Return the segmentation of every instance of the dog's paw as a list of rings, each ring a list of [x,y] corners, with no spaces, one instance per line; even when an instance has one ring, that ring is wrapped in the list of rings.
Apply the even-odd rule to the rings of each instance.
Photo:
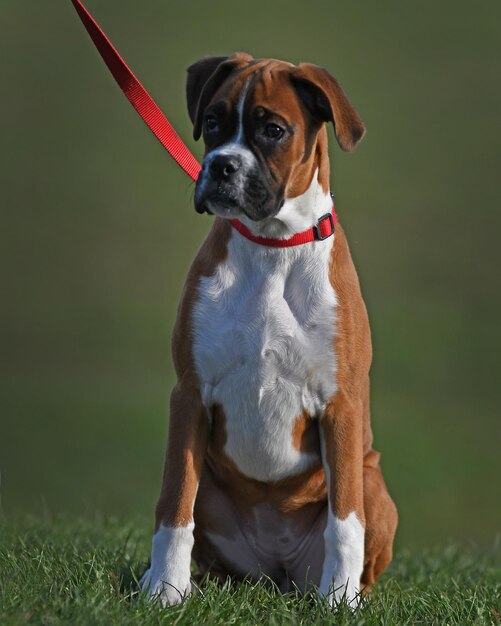
[[[161,525],[153,537],[151,567],[143,576],[140,582],[143,591],[149,599],[158,601],[164,606],[179,605],[192,591],[190,576],[191,552],[194,543],[193,536],[194,525],[192,523],[185,527],[168,527]]]
[[[192,590],[189,570],[186,572],[173,572],[166,569],[162,571],[153,571],[151,567],[144,574],[140,581],[141,588],[149,600],[158,601],[163,607],[172,606],[181,603],[184,599],[190,595]]]
[[[337,585],[333,582],[327,589],[321,587],[319,590],[321,594],[326,597],[330,605],[334,607],[345,604],[352,610],[357,609],[361,601],[362,595],[358,589],[348,581],[345,585]]]
[[[353,511],[344,519],[339,519],[329,512],[327,524],[324,534],[325,546],[325,554],[322,574],[319,587],[320,593],[328,598],[329,603],[333,606],[345,603],[352,609],[356,609],[361,602],[360,581],[363,569],[364,549],[364,528]]]

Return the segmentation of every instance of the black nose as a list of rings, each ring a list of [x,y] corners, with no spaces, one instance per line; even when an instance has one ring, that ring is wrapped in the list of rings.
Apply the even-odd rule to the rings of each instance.
[[[210,172],[212,177],[216,180],[229,180],[241,166],[242,163],[240,157],[233,155],[216,155],[210,165]]]

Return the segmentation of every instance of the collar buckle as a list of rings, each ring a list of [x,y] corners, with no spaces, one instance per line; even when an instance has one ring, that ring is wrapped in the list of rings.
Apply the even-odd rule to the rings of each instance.
[[[315,239],[319,241],[325,240],[329,237],[334,234],[335,228],[334,220],[332,211],[321,216],[313,227]],[[320,229],[321,225],[327,218],[330,224],[330,232],[326,232],[328,233],[323,236]]]

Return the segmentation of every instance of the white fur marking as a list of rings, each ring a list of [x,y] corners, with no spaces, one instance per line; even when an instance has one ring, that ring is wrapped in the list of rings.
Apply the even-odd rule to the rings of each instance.
[[[253,152],[245,145],[243,112],[245,103],[245,99],[250,85],[249,80],[243,87],[237,106],[237,125],[235,133],[229,141],[216,148],[207,154],[204,160],[204,170],[209,171],[211,164],[215,157],[221,155],[228,156],[235,155],[241,157],[243,167],[247,170],[252,168],[256,162],[256,158]],[[204,177],[202,180],[202,186],[206,185]]]
[[[344,598],[350,607],[355,608],[360,600],[360,580],[363,570],[364,548],[364,528],[353,511],[343,520],[338,518],[332,513],[329,503],[328,519],[324,534],[325,548],[325,556],[321,580],[319,587],[320,592],[328,597],[330,604],[340,603]]]
[[[327,522],[324,534],[325,553],[322,574],[319,588],[320,592],[328,597],[329,602],[333,605],[338,603],[345,599],[350,608],[356,608],[360,601],[360,581],[363,571],[365,530],[355,512],[351,512],[343,521],[333,515],[331,502],[329,496]],[[331,479],[330,469],[325,460],[325,441],[321,435],[321,449],[328,493],[330,493]]]
[[[318,416],[326,403],[335,393],[335,360],[333,341],[336,298],[329,279],[329,262],[334,238],[302,246],[279,249],[268,248],[252,243],[234,231],[229,242],[227,257],[211,277],[201,277],[199,285],[199,299],[194,308],[194,358],[204,398],[222,406],[226,417],[226,453],[245,475],[263,481],[274,481],[302,472],[318,459],[318,455],[302,453],[293,446],[292,433],[294,422],[305,410],[313,417]],[[303,201],[308,204],[317,196],[323,209],[327,201],[315,179],[316,190],[305,192]],[[314,214],[320,207],[306,207],[297,199],[298,211]]]
[[[233,140],[233,143],[238,144],[243,144],[244,135],[243,112],[245,103],[245,99],[250,85],[249,79],[244,86],[242,90],[240,98],[237,107],[237,113],[238,117],[237,130],[236,136]]]
[[[194,542],[193,536],[194,524],[191,523],[184,527],[169,527],[161,525],[153,537],[152,543],[151,566],[145,573],[140,582],[142,589],[150,599],[158,599],[163,606],[175,605],[181,602],[191,591],[190,575],[191,553]]]

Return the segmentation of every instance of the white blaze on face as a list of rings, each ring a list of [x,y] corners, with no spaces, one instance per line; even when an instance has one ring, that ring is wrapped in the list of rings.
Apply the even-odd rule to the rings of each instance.
[[[237,130],[232,142],[237,145],[244,143],[244,130],[243,115],[246,97],[249,89],[250,81],[248,80],[243,87],[242,91],[237,107]]]
[[[257,160],[254,154],[246,144],[245,140],[244,119],[244,110],[245,102],[249,87],[251,81],[247,81],[243,87],[241,93],[237,106],[237,125],[234,134],[229,141],[219,146],[208,153],[204,159],[202,175],[198,190],[198,193],[203,194],[210,174],[210,167],[215,158],[219,156],[237,156],[241,162],[241,167],[237,177],[236,183],[239,184],[238,177],[242,177],[242,185],[245,174],[254,168],[257,164]],[[241,211],[237,209],[233,212],[224,211],[224,217],[241,216]],[[209,209],[218,215],[218,206],[208,203]]]

